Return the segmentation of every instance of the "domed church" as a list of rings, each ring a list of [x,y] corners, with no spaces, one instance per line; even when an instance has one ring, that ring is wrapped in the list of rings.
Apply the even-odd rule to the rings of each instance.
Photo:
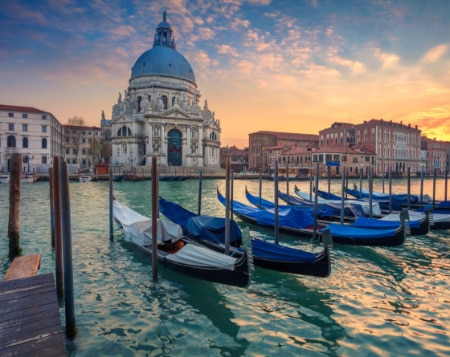
[[[196,84],[194,71],[184,56],[177,52],[172,30],[166,19],[166,12],[156,30],[152,48],[143,53],[137,60],[132,68],[128,86],[123,95],[119,93],[117,104],[113,105],[111,123],[112,165],[151,165],[151,158],[156,156],[159,165],[176,166],[219,166],[220,138],[220,121],[215,119],[215,115],[208,107],[206,99],[203,108],[198,104],[201,96]]]

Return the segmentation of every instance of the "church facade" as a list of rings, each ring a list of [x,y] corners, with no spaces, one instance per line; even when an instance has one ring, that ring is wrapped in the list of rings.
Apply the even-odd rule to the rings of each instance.
[[[151,165],[151,157],[157,157],[158,165],[177,166],[219,166],[220,146],[220,122],[209,108],[206,100],[201,108],[199,104],[200,96],[195,79],[194,71],[188,61],[176,49],[172,31],[164,13],[163,20],[157,27],[152,48],[142,54],[137,60],[132,68],[128,88],[119,95],[117,103],[112,107],[111,130],[112,156],[111,164],[116,165]]]

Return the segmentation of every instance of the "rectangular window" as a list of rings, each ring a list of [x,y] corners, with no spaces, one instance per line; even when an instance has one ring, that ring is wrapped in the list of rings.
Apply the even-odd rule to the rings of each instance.
[[[42,163],[43,164],[47,164],[47,156],[46,155],[42,156],[41,164]]]
[[[22,130],[25,132],[29,131],[28,130],[28,124],[23,124],[22,126]]]
[[[47,115],[43,114],[42,116],[42,120],[46,120],[47,119]]]
[[[70,149],[68,148],[66,148],[66,154],[70,154]]]
[[[9,112],[8,115],[8,117],[14,117],[14,113],[13,112]]]
[[[8,126],[8,130],[10,131],[14,131],[14,124],[13,123],[9,123]]]
[[[28,118],[28,114],[24,113],[22,114],[22,118]]]
[[[42,132],[45,133],[47,132],[47,125],[42,125]]]

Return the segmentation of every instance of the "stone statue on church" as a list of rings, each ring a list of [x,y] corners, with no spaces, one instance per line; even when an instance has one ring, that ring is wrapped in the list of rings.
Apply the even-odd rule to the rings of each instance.
[[[149,104],[149,102],[147,98],[145,97],[142,101],[141,105],[141,109],[140,111],[141,113],[145,113],[145,111],[146,111]]]
[[[187,104],[185,93],[182,94],[181,109],[186,112],[188,111],[188,102]]]
[[[157,106],[156,110],[159,111],[163,111],[164,109],[164,104],[161,96],[159,93],[157,102]]]

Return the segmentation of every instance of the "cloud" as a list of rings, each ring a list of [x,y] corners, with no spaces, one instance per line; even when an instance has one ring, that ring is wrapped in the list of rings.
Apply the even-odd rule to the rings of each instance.
[[[247,1],[251,4],[262,5],[266,6],[270,4],[271,2],[271,0],[249,0]]]
[[[441,58],[447,53],[448,49],[448,45],[440,45],[430,49],[425,55],[423,60],[425,61],[423,62],[435,62]]]
[[[236,49],[228,45],[220,45],[216,47],[218,48],[217,52],[220,54],[228,54],[234,57],[239,57],[239,53],[236,50]]]
[[[332,63],[334,63],[340,66],[348,68],[354,74],[360,74],[366,72],[367,70],[366,66],[362,63],[358,61],[354,61],[347,59],[342,58],[334,55],[329,55],[328,57],[328,61]]]
[[[127,25],[122,25],[111,29],[109,33],[118,38],[128,38],[133,36],[136,32],[135,28],[131,26]]]
[[[198,41],[206,41],[211,40],[215,37],[215,33],[213,29],[208,27],[201,27],[196,30],[196,34],[193,36],[193,40]]]
[[[399,63],[400,59],[401,58],[394,54],[384,53],[382,52],[380,48],[376,48],[374,52],[374,56],[379,60],[382,62],[382,67],[385,68],[391,68],[395,66]]]

